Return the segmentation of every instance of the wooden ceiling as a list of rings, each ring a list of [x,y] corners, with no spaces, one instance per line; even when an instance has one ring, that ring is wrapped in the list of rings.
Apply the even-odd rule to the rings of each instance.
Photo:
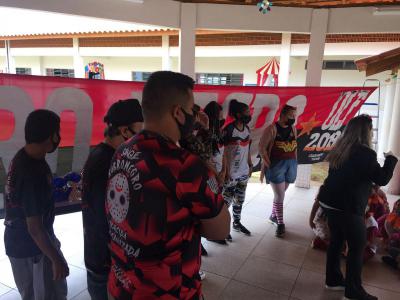
[[[271,0],[273,6],[296,7],[321,8],[349,7],[366,6],[381,6],[400,5],[400,0],[332,0],[328,1],[320,0],[303,0],[299,1],[287,0]],[[244,5],[256,5],[260,0],[175,0],[177,1],[189,3],[206,3],[221,4]]]

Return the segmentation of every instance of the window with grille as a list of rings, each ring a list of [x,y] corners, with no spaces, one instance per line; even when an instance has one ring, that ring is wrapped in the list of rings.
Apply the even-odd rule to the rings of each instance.
[[[196,74],[196,81],[198,84],[219,85],[232,85],[239,86],[243,85],[243,81],[244,75],[242,74],[219,73],[218,73],[200,73]]]
[[[142,82],[146,82],[149,78],[151,76],[152,72],[132,72],[132,80],[135,81]]]
[[[357,70],[357,68],[353,60],[324,60],[323,63],[322,69],[325,70]],[[305,69],[307,69],[308,61],[308,59],[305,64]]]
[[[74,70],[72,69],[57,69],[47,68],[46,71],[46,75],[49,76],[66,77],[73,78],[75,77]]]
[[[23,75],[31,75],[31,68],[16,68],[16,74]]]

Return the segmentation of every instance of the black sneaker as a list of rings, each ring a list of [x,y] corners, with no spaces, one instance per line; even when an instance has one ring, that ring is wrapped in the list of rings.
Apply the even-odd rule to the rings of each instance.
[[[395,269],[398,269],[398,263],[393,257],[389,256],[382,256],[382,261],[387,265]]]
[[[231,242],[233,241],[231,234],[229,234],[226,239],[226,241]]]
[[[277,226],[278,226],[278,221],[276,217],[277,216],[272,216],[272,214],[269,218],[269,222],[274,225]]]
[[[204,256],[208,256],[208,252],[207,251],[204,247],[202,243],[201,245],[201,255]]]
[[[283,237],[285,233],[285,224],[278,224],[277,227],[275,236],[279,238]]]
[[[238,222],[234,222],[233,225],[233,229],[239,232],[241,232],[245,234],[246,235],[250,236],[251,234],[251,233],[247,228],[242,225],[240,221]]]
[[[378,297],[371,295],[366,292],[360,295],[350,295],[345,294],[344,299],[347,300],[378,300]]]

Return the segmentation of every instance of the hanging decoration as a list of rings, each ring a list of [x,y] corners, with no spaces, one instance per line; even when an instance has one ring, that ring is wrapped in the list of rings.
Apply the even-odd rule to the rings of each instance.
[[[88,63],[85,68],[85,78],[90,79],[105,79],[104,70],[104,66],[102,63],[98,62],[95,61],[95,62]]]
[[[262,0],[257,3],[257,6],[260,12],[264,14],[265,14],[270,11],[271,11],[272,2],[267,0]]]
[[[272,58],[271,60],[266,63],[266,64],[256,71],[257,75],[257,86],[269,86],[276,87],[278,86],[278,82],[279,68],[280,70],[279,62],[275,59],[277,58]]]

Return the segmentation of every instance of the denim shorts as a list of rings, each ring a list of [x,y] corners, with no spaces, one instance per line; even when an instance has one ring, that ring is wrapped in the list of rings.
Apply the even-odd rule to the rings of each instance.
[[[297,160],[293,159],[288,159],[290,160],[283,160],[276,162],[272,163],[270,168],[268,168],[265,172],[265,177],[267,181],[268,182],[276,184],[279,184],[284,182],[289,183],[294,183],[296,179],[297,175]]]

